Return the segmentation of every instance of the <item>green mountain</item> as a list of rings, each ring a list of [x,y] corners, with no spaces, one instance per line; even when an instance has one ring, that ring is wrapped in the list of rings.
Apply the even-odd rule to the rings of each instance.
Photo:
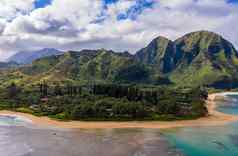
[[[179,60],[176,68],[170,76],[173,81],[178,84],[197,85],[219,85],[219,83],[222,85],[228,84],[232,82],[235,83],[238,77],[238,54],[232,44],[226,40],[221,36],[211,32],[203,31],[191,33],[180,38],[174,42],[176,46],[176,52],[180,54]]]
[[[142,62],[148,65],[153,67],[154,73],[159,73],[168,77],[175,84],[181,86],[196,86],[201,85],[223,87],[230,86],[231,84],[236,85],[236,81],[238,77],[238,54],[232,44],[226,40],[221,36],[212,32],[204,31],[200,31],[196,32],[190,33],[178,39],[173,42],[165,38],[161,37],[157,38],[150,43],[147,47],[139,51],[138,52],[135,57]]]
[[[174,46],[173,42],[166,38],[162,37],[157,37],[159,38],[154,39],[147,47],[137,52],[135,57],[140,61],[145,64],[150,65],[158,70],[162,73],[166,73],[170,72],[174,69],[176,64],[175,59],[174,50]]]
[[[228,88],[232,85],[234,87],[238,86],[236,82],[238,79],[238,54],[232,44],[219,35],[212,32],[204,31],[199,31],[188,34],[174,41],[170,41],[169,39],[163,37],[159,37],[155,39],[146,47],[138,51],[135,55],[131,55],[128,53],[118,53],[111,51],[103,50],[84,50],[80,52],[67,52],[62,55],[56,56],[51,56],[39,59],[28,65],[2,72],[0,78],[0,82],[3,86],[13,81],[23,85],[35,84],[41,81],[45,80],[49,82],[68,82],[84,84],[93,83],[126,83],[161,84],[172,84],[176,86],[198,86],[202,85],[208,86]]]

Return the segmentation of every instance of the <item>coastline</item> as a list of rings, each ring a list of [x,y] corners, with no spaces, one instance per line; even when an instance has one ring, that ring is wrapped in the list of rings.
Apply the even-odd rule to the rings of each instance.
[[[238,116],[226,114],[216,111],[217,104],[216,101],[216,97],[219,96],[225,96],[231,94],[238,94],[238,93],[230,92],[226,92],[222,93],[219,93],[209,94],[207,101],[208,116],[194,120],[174,121],[140,121],[118,122],[101,122],[79,121],[71,121],[67,122],[54,120],[47,117],[39,117],[24,113],[8,111],[0,111],[0,115],[12,115],[25,118],[31,120],[32,123],[38,126],[51,127],[71,129],[105,129],[128,128],[140,128],[161,129],[174,128],[185,127],[208,126],[217,126],[226,124],[234,121],[238,121]]]

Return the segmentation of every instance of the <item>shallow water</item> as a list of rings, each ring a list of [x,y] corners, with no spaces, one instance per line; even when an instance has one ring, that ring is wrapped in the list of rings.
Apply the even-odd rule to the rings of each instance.
[[[168,143],[158,130],[142,129],[115,129],[93,130],[64,130],[36,127],[30,123],[18,118],[2,116],[0,116],[0,156],[94,156],[98,155],[103,156],[169,156],[179,155],[168,145]]]
[[[217,109],[218,111],[228,114],[238,115],[238,95],[228,95],[225,97],[229,98],[225,101],[218,102],[219,106]]]
[[[236,123],[231,123],[223,126],[209,127],[198,127],[188,128],[190,127],[167,130],[164,133],[172,144],[182,151],[188,156],[238,156],[238,122]],[[217,110],[225,113],[238,115],[238,95],[228,95],[229,99],[225,101],[220,101]]]

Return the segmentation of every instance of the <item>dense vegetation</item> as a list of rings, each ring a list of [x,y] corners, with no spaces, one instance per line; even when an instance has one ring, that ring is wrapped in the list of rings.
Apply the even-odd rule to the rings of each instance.
[[[76,86],[70,85],[62,86],[58,85],[50,86],[44,82],[35,88],[27,89],[20,88],[20,87],[13,83],[4,90],[1,91],[1,109],[9,109],[39,115],[46,115],[57,119],[68,120],[74,119],[75,120],[161,120],[190,119],[200,117],[206,115],[206,109],[204,105],[207,94],[204,90],[198,89],[180,89],[174,90],[165,88],[151,87],[147,88],[135,85],[126,85],[104,84],[89,86]]]

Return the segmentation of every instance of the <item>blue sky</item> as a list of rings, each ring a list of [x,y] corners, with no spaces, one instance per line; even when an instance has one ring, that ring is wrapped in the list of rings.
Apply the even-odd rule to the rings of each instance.
[[[0,61],[19,51],[25,51],[46,48],[54,48],[62,50],[68,50],[95,49],[102,48],[111,49],[115,51],[127,51],[134,53],[139,49],[144,47],[152,40],[158,36],[164,36],[172,40],[192,31],[204,30],[213,31],[223,36],[230,41],[238,48],[238,19],[238,0],[10,0],[0,0]]]
[[[38,8],[44,8],[46,6],[51,4],[52,0],[36,0],[35,3],[35,7]]]
[[[238,0],[228,0],[228,3],[238,3]]]
[[[138,15],[142,13],[144,9],[150,8],[153,7],[154,2],[145,0],[137,0],[135,4],[136,5],[134,5],[129,9],[125,12],[121,14],[118,15],[118,20],[121,20],[129,18],[133,20],[135,20]]]

